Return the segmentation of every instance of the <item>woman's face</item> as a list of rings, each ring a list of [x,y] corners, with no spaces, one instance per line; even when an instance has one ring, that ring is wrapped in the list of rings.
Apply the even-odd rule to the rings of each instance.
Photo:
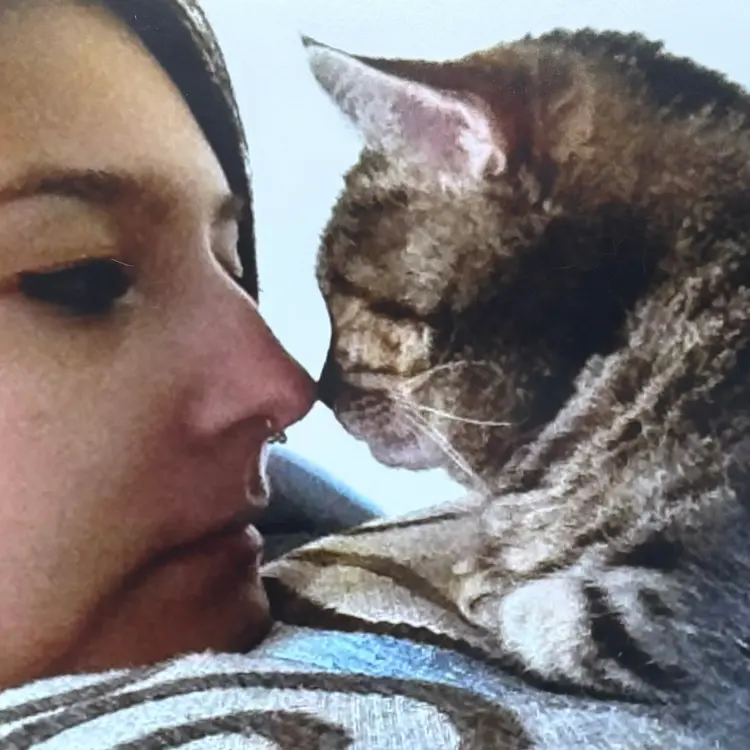
[[[0,686],[44,675],[149,662],[190,650],[247,648],[267,632],[268,618],[252,536],[241,531],[265,504],[260,465],[264,441],[271,433],[301,418],[311,406],[312,381],[281,348],[233,277],[238,273],[236,209],[221,167],[179,94],[159,66],[121,24],[98,7],[57,0],[26,1],[0,12],[0,368]]]

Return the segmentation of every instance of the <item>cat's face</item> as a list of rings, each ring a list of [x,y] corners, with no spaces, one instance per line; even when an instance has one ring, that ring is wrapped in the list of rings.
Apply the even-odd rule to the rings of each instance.
[[[671,227],[668,211],[659,209],[645,180],[644,163],[669,162],[670,145],[654,106],[601,59],[584,56],[560,44],[526,41],[446,64],[356,58],[306,40],[314,76],[359,129],[366,145],[360,161],[346,177],[346,185],[325,231],[318,263],[318,279],[332,321],[332,343],[321,380],[321,396],[349,432],[367,442],[376,458],[387,464],[413,468],[447,467],[462,482],[474,475],[489,479],[519,446],[531,439],[573,393],[583,372],[620,344],[625,318],[656,274]]]

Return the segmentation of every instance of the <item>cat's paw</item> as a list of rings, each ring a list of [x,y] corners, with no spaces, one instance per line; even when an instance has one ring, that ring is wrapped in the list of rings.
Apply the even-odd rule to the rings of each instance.
[[[645,568],[621,566],[608,567],[582,559],[573,566],[536,578],[505,586],[487,585],[492,577],[483,576],[484,583],[472,585],[470,618],[498,639],[504,652],[511,656],[529,676],[547,684],[582,688],[604,693],[637,697],[651,696],[666,688],[676,675],[677,655],[672,646],[674,619],[679,603],[677,586],[671,575]]]

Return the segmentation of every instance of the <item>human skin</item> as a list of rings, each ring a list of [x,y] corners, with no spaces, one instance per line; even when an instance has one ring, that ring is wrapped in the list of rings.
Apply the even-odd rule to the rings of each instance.
[[[0,358],[0,687],[48,675],[149,663],[190,650],[246,650],[266,634],[269,624],[267,603],[259,577],[256,535],[243,530],[266,504],[261,455],[269,435],[303,417],[313,401],[313,382],[270,333],[252,300],[237,284],[237,229],[224,172],[175,86],[136,38],[103,8],[70,0],[26,1],[0,7]]]

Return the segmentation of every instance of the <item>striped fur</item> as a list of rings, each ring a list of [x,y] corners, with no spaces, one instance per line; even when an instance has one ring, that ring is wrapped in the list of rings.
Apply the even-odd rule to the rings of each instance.
[[[318,279],[332,319],[332,344],[321,379],[321,394],[345,427],[385,463],[415,469],[444,466],[482,498],[445,525],[392,533],[370,546],[360,536],[304,551],[285,575],[322,607],[338,586],[361,593],[336,611],[364,620],[384,610],[369,599],[376,580],[411,590],[394,558],[422,568],[420,595],[450,611],[448,635],[501,659],[535,685],[620,699],[680,703],[698,685],[718,696],[727,684],[747,684],[746,625],[750,613],[747,497],[750,436],[750,98],[742,88],[636,35],[559,31],[442,63],[355,57],[306,39],[315,78],[362,134],[365,148],[332,212],[319,255]]]

